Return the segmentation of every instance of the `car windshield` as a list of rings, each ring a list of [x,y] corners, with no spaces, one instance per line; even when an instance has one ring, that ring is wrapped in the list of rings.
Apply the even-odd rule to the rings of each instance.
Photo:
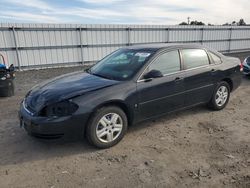
[[[129,49],[121,49],[114,52],[107,56],[98,63],[91,68],[88,72],[91,74],[105,78],[109,79],[118,80],[128,80],[134,76],[138,71],[153,54],[153,52],[152,51]]]

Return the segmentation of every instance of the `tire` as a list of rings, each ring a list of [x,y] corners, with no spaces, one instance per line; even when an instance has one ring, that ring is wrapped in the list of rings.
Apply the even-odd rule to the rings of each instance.
[[[88,142],[98,148],[102,149],[111,147],[119,143],[126,133],[128,125],[127,117],[123,110],[118,107],[114,106],[106,106],[108,107],[103,107],[99,109],[94,113],[89,122],[87,126],[86,133],[86,135]]]
[[[213,94],[212,98],[208,104],[208,106],[210,109],[218,111],[218,110],[222,110],[227,104],[229,100],[230,96],[230,87],[228,83],[224,81],[220,82],[219,82]],[[226,94],[227,92],[227,98],[226,96],[225,98]],[[222,97],[223,95],[224,97]]]

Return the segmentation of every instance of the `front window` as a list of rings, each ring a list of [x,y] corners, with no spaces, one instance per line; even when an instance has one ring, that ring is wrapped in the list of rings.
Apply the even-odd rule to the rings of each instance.
[[[91,74],[109,79],[118,80],[127,80],[133,77],[146,62],[153,54],[153,52],[148,50],[124,49],[120,49],[104,58],[98,63],[91,68],[88,72]]]
[[[173,51],[167,52],[163,54],[162,54],[148,67],[148,71],[155,70],[156,70],[160,71],[163,75],[172,73],[180,71],[180,59],[179,54],[177,50]]]

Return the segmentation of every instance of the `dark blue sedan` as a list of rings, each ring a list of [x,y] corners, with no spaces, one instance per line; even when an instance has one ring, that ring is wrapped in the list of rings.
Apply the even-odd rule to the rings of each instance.
[[[30,135],[47,138],[65,136],[82,137],[86,136],[89,142],[95,146],[101,148],[108,148],[118,143],[126,133],[128,126],[175,111],[192,107],[197,105],[206,104],[213,110],[221,110],[226,106],[229,100],[230,93],[240,85],[242,76],[240,69],[241,64],[238,58],[227,57],[213,50],[197,45],[169,44],[161,44],[157,45],[152,45],[134,46],[120,49],[110,54],[85,72],[84,71],[76,72],[61,76],[36,86],[30,90],[22,102],[20,109],[20,123]]]

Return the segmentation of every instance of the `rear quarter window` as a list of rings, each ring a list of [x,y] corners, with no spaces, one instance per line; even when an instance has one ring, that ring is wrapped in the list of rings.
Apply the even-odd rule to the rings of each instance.
[[[185,69],[189,69],[203,66],[208,65],[209,65],[209,61],[208,57],[207,52],[201,49],[182,49],[181,52],[184,64]]]
[[[209,52],[210,56],[215,64],[221,64],[222,62],[220,57],[211,52]]]

